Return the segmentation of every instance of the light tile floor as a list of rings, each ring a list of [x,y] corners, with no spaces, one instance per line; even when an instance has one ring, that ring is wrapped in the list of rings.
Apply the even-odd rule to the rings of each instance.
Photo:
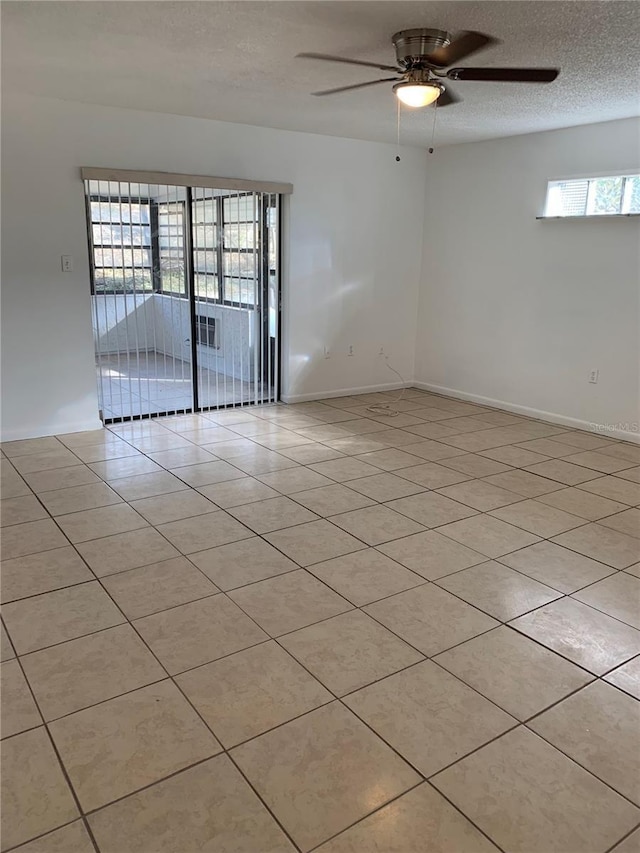
[[[2,850],[36,853],[266,853],[315,850],[332,853],[634,853],[640,846],[640,447],[409,388],[393,418],[368,409],[394,400],[394,393],[223,411],[123,424],[101,431],[6,443],[2,447]]]
[[[103,418],[109,419],[162,412],[190,410],[193,405],[191,363],[156,351],[140,351],[142,352],[102,355],[96,364],[98,391]],[[200,406],[222,406],[253,401],[260,392],[255,384],[205,367],[198,367],[198,389]]]

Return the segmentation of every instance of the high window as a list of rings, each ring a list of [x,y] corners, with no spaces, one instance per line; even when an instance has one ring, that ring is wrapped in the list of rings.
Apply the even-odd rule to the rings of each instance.
[[[545,217],[578,217],[640,214],[640,174],[629,174],[612,176],[550,181],[547,190]]]

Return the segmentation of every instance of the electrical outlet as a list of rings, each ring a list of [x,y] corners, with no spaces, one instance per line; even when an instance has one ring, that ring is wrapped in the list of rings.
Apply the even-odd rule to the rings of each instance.
[[[598,383],[599,375],[599,369],[592,369],[589,373],[588,382],[593,384],[597,384]]]
[[[329,347],[325,346],[324,349],[324,357],[325,359],[329,359],[331,355],[331,352]]]
[[[349,345],[347,355],[350,357],[354,356],[355,354],[353,345]]]
[[[63,272],[69,272],[73,271],[73,257],[70,255],[61,255],[61,267]]]

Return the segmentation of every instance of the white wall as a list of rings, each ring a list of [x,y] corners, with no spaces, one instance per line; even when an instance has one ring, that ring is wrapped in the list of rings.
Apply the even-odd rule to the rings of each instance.
[[[91,298],[94,329],[98,334],[98,350],[103,355],[140,351],[155,352],[191,362],[191,322],[188,300],[156,293],[133,295],[98,293]],[[216,318],[217,348],[213,349],[203,345],[198,345],[198,366],[244,381],[253,381],[254,354],[258,327],[257,315],[255,311],[198,301],[197,314]]]
[[[103,355],[138,350],[154,350],[153,332],[155,325],[155,294],[97,294],[91,298],[93,329],[97,332],[98,340],[96,349]]]
[[[585,423],[620,424],[638,438],[639,405],[640,281],[640,219],[535,221],[543,212],[547,179],[640,170],[640,121],[632,119],[439,149],[427,161],[425,233],[416,354],[416,380],[472,399],[487,398],[501,405],[526,408]],[[601,371],[598,385],[587,383],[590,369]]]
[[[408,379],[413,375],[415,327],[424,205],[424,151],[404,148],[401,162],[396,164],[394,146],[3,93],[3,205],[2,308],[2,436],[4,440],[98,427],[83,189],[78,172],[80,165],[181,172],[293,182],[295,192],[287,202],[284,262],[283,391],[289,400],[395,382],[377,353],[383,345],[395,367]],[[63,274],[59,264],[62,253],[75,256],[74,272]],[[324,346],[329,347],[331,358],[324,358]],[[345,355],[351,344],[356,355]]]
[[[199,301],[195,304],[197,315],[216,317],[216,333],[219,349],[198,345],[198,363],[200,367],[210,369],[231,377],[247,381],[253,381],[254,354],[257,329],[257,312]],[[155,295],[156,331],[155,349],[191,361],[191,327],[189,305],[186,299],[176,299],[170,296]]]
[[[631,120],[438,149],[430,158],[421,149],[404,149],[398,165],[393,146],[16,95],[3,97],[2,434],[3,440],[98,427],[83,189],[78,170],[82,165],[197,173],[293,182],[294,193],[285,205],[283,393],[290,401],[395,383],[378,352],[382,346],[404,377],[452,392],[583,423],[628,424],[639,421],[639,220],[540,222],[547,178],[639,169],[639,122]],[[60,254],[74,255],[74,272],[61,273]],[[592,367],[601,370],[598,386],[586,382]]]

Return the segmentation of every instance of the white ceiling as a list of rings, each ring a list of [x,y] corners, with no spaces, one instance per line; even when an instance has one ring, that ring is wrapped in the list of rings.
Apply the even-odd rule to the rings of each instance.
[[[640,5],[626,0],[508,0],[407,2],[403,0],[304,2],[236,0],[136,2],[18,2],[2,2],[3,86],[34,94],[98,104],[155,111],[332,135],[390,142],[396,141],[396,103],[389,84],[326,98],[311,98],[309,92],[386,76],[378,71],[293,58],[300,51],[324,52],[392,64],[395,58],[390,36],[397,30],[424,26],[451,31],[473,28],[500,38],[502,44],[472,56],[460,65],[561,67],[561,76],[551,85],[456,83],[453,88],[464,102],[438,111],[436,141],[440,144],[485,139],[640,115]],[[433,110],[402,112],[402,144],[430,145]]]

